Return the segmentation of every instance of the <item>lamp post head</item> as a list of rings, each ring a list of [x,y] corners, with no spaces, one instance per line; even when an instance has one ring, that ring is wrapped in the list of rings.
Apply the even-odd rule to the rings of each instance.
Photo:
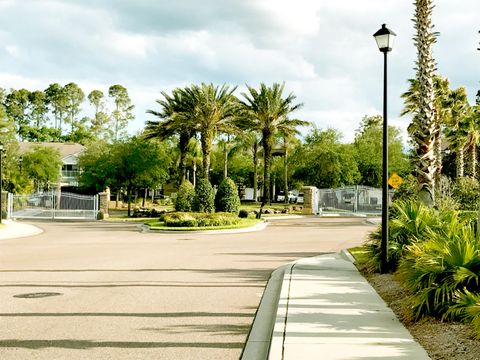
[[[382,25],[381,29],[376,32],[373,36],[374,36],[378,47],[381,52],[388,52],[392,50],[395,37],[396,37],[396,33],[386,27],[386,24],[382,24]]]

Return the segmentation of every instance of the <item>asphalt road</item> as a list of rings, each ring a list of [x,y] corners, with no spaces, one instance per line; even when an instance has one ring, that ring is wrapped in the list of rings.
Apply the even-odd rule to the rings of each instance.
[[[296,259],[339,250],[361,243],[372,227],[364,224],[364,218],[334,219],[303,218],[299,219],[271,221],[266,230],[252,233],[207,235],[143,233],[133,224],[100,222],[56,223],[43,222],[34,224],[46,230],[42,234],[27,238],[0,241],[0,360],[43,359],[130,359],[196,359],[238,359],[270,273],[279,266]],[[52,296],[38,297],[41,293],[56,293]]]

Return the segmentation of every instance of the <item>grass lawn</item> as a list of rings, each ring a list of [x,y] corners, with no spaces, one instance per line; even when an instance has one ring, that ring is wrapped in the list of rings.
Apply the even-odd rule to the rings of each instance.
[[[224,230],[245,228],[253,226],[259,223],[260,220],[252,218],[248,218],[244,219],[241,219],[240,223],[235,225],[218,226],[200,227],[171,227],[165,226],[163,222],[159,222],[157,219],[148,221],[144,221],[146,225],[148,225],[151,230],[156,230],[179,231],[193,231],[216,230]]]
[[[359,246],[357,247],[349,248],[348,250],[352,255],[355,259],[356,263],[361,266],[362,265],[366,264],[369,258],[368,259],[368,254],[365,246]]]

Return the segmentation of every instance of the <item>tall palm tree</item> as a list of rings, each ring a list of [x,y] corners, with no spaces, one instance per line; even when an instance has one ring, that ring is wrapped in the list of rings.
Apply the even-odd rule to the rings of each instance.
[[[210,158],[213,145],[213,141],[219,132],[230,133],[234,132],[236,127],[234,121],[237,115],[238,105],[238,99],[232,94],[236,90],[236,86],[230,89],[229,86],[224,85],[220,87],[209,84],[202,83],[200,86],[194,85],[184,90],[194,104],[195,121],[197,128],[200,133],[203,156],[203,177],[208,179],[210,170]]]
[[[456,174],[457,178],[464,176],[465,163],[464,160],[464,151],[466,144],[466,138],[465,133],[461,130],[465,128],[464,123],[468,113],[469,107],[468,99],[466,90],[464,87],[460,87],[451,91],[447,103],[448,104],[450,115],[448,125],[448,127],[444,130],[456,154],[456,167],[457,169]]]
[[[441,129],[445,127],[449,120],[449,112],[448,101],[450,93],[449,81],[448,78],[442,78],[441,76],[435,75],[433,79],[435,99],[434,103],[435,127],[440,130],[436,132],[434,143],[434,149],[436,165],[436,183],[439,183],[441,175],[442,165],[442,133]],[[418,120],[416,118],[419,113],[420,102],[419,81],[416,79],[409,79],[409,89],[400,96],[404,101],[404,107],[399,115],[404,116],[408,114],[413,116],[414,120],[409,128],[409,133],[413,135],[415,132],[415,127]]]
[[[235,137],[234,144],[232,151],[234,153],[239,150],[246,150],[252,156],[253,174],[253,198],[256,203],[258,196],[258,179],[259,177],[258,172],[259,158],[261,155],[260,151],[261,143],[261,138],[258,133],[252,130],[242,131],[239,135]]]
[[[440,130],[437,125],[435,119],[435,111],[434,107],[435,99],[433,79],[435,68],[435,62],[433,58],[432,51],[433,44],[436,40],[433,30],[432,18],[433,0],[415,0],[415,15],[413,20],[416,33],[414,37],[414,42],[417,49],[417,62],[416,60],[417,71],[416,78],[418,82],[419,94],[419,110],[417,115],[413,117],[412,136],[416,144],[416,170],[420,190],[419,197],[422,202],[430,206],[434,204],[436,164],[434,145],[437,134]]]
[[[462,133],[465,139],[465,147],[468,152],[468,157],[470,161],[470,169],[469,174],[472,178],[476,178],[477,172],[477,146],[480,140],[480,113],[478,107],[470,107],[467,111],[467,115],[464,122],[462,122],[460,129],[460,133]]]
[[[170,138],[172,136],[177,135],[179,139],[180,160],[179,165],[180,170],[178,184],[179,184],[186,178],[186,158],[188,150],[188,146],[190,139],[194,136],[196,131],[195,114],[195,107],[190,96],[182,89],[177,88],[173,90],[171,96],[165,92],[161,92],[163,99],[155,100],[161,107],[161,111],[147,110],[147,113],[157,116],[160,120],[152,121],[148,121],[145,129],[144,136],[147,139],[157,138],[162,140]]]
[[[292,93],[283,98],[284,84],[274,83],[271,88],[262,83],[259,91],[247,85],[248,93],[241,93],[245,99],[242,103],[244,113],[242,119],[243,127],[257,130],[262,136],[262,145],[264,152],[264,172],[262,209],[266,202],[270,202],[270,170],[272,162],[272,148],[277,132],[285,132],[300,126],[308,124],[308,122],[296,119],[291,119],[288,117],[291,113],[300,108],[303,104],[293,104],[296,98]]]
[[[201,165],[202,159],[201,153],[202,155],[201,147],[199,143],[195,138],[191,138],[188,145],[188,151],[186,156],[187,160],[187,162],[191,165],[192,171],[192,183],[195,188],[196,184],[197,176],[197,171],[198,165]],[[189,179],[188,172],[187,174],[187,179]]]

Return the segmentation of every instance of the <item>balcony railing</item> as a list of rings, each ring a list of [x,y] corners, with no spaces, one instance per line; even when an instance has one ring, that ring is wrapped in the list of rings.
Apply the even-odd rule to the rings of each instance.
[[[62,178],[75,178],[79,175],[79,171],[77,170],[62,170],[61,173]]]

